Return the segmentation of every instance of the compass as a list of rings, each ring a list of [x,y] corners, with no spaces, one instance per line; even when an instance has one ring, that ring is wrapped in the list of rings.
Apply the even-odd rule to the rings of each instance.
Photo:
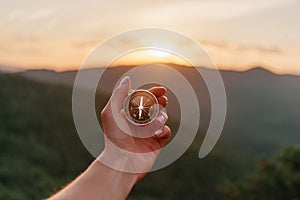
[[[129,96],[125,99],[124,104],[124,109],[126,118],[132,123],[136,125],[146,125],[152,122],[156,117],[158,113],[159,109],[157,98],[150,92],[147,90],[138,89],[140,90],[136,90],[129,94]]]

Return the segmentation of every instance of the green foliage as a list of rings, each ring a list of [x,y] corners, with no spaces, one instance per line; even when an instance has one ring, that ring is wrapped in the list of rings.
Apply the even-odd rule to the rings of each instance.
[[[214,150],[210,156],[201,160],[197,156],[198,151],[189,150],[173,164],[163,169],[156,172],[153,172],[146,176],[144,180],[136,186],[131,194],[129,199],[141,199],[145,200],[150,199],[178,200],[183,199],[204,199],[208,200],[213,199],[218,199],[219,195],[217,192],[217,186],[221,183],[227,180],[235,180],[245,172],[249,163],[243,159],[241,154],[237,153],[234,149],[221,143],[216,150]]]
[[[223,199],[243,199],[256,200],[271,199],[275,200],[288,199],[296,199],[300,198],[300,146],[296,146],[283,149],[279,152],[271,159],[263,159],[259,161],[255,173],[251,175],[242,181],[235,183],[228,183],[225,188],[220,189],[223,195]]]
[[[0,199],[24,200],[29,199],[41,199],[49,196],[79,175],[89,164],[93,159],[83,146],[77,134],[73,123],[71,101],[72,89],[67,86],[51,83],[45,83],[28,80],[16,75],[8,75],[0,74],[0,189]],[[251,170],[255,156],[245,153],[245,146],[251,149],[251,141],[246,145],[232,145],[223,137],[208,157],[200,160],[197,156],[203,137],[200,133],[190,148],[178,161],[164,169],[151,173],[135,186],[128,199],[150,200],[155,199],[220,199],[222,194],[225,199],[245,199],[242,195],[254,191],[259,195],[271,190],[270,188],[275,187],[282,192],[281,200],[287,197],[294,197],[298,195],[296,188],[299,178],[299,149],[287,150],[280,153],[273,159],[260,162],[257,174],[250,177],[247,183],[236,181]],[[96,109],[98,113],[107,101],[107,97],[100,95],[96,95]],[[268,146],[264,143],[263,149],[256,150],[256,156],[268,149]],[[274,144],[280,140],[273,137]],[[257,183],[260,187],[254,190]],[[170,126],[177,127],[172,122]]]
[[[48,196],[75,178],[88,166],[92,159],[81,143],[76,132],[73,122],[71,108],[71,88],[61,85],[31,81],[17,76],[0,74],[0,103],[1,107],[0,114],[0,148],[1,152],[0,165],[0,199],[40,199]],[[236,179],[245,169],[242,157],[235,149],[228,145],[220,144],[207,159],[199,160],[197,154],[202,138],[198,138],[186,154],[172,165],[164,169],[150,174],[133,189],[129,199],[181,199],[188,196],[192,199],[204,198],[213,199],[217,198],[216,189],[217,184],[223,180]],[[98,103],[96,109],[99,113],[108,98],[98,95],[96,99]],[[224,157],[224,151],[228,152]]]
[[[71,110],[71,88],[53,84],[41,83],[27,80],[17,76],[0,74],[0,106],[1,104],[0,116],[0,199],[40,199],[46,197],[70,181],[83,171],[92,159],[80,142],[73,124]]]

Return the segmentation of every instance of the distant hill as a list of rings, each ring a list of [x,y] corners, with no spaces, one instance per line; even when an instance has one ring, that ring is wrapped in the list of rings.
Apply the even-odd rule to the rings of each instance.
[[[225,82],[228,99],[228,117],[223,136],[249,149],[250,152],[259,152],[262,154],[267,154],[280,146],[284,146],[288,144],[300,144],[300,125],[298,122],[300,115],[300,77],[287,75],[277,75],[265,70],[261,68],[254,69],[242,73],[234,72],[223,72],[223,77]]]
[[[258,67],[247,71],[239,72],[222,70],[220,71],[223,78],[227,93],[228,103],[227,119],[221,139],[229,141],[246,149],[252,154],[256,155],[269,154],[281,146],[289,144],[300,143],[300,123],[297,122],[300,117],[300,77],[289,75],[277,75],[260,67]],[[182,73],[191,83],[196,91],[201,91],[198,95],[201,111],[201,121],[200,126],[202,131],[206,131],[210,117],[210,101],[209,94],[201,76],[198,76],[194,68],[172,65],[172,67]],[[21,75],[29,78],[51,82],[63,83],[68,85],[72,85],[77,71],[71,71],[59,73],[51,71],[40,70],[22,72]],[[131,68],[129,67],[115,67],[106,70],[101,80],[98,88],[100,92],[110,95],[113,88],[119,78]],[[180,110],[178,103],[170,101],[168,108],[168,114],[174,117],[179,115]],[[95,71],[104,69],[87,69],[82,73],[95,73]],[[174,94],[169,94],[169,99],[174,99]],[[166,80],[173,78],[166,76]],[[212,70],[203,68],[202,70]]]
[[[4,65],[0,65],[0,74],[1,72],[6,73],[14,73],[18,72],[27,71],[23,68],[22,68],[15,66]]]
[[[228,114],[223,133],[218,143],[208,157],[199,160],[197,155],[210,114],[210,104],[208,92],[204,84],[191,68],[183,68],[177,67],[190,80],[196,90],[201,91],[198,97],[200,101],[202,119],[199,134],[191,147],[180,159],[164,169],[150,174],[134,188],[128,199],[140,199],[144,200],[153,199],[220,199],[218,188],[222,187],[228,181],[233,181],[240,178],[253,168],[255,159],[262,156],[269,155],[283,146],[300,142],[300,126],[299,122],[300,112],[300,78],[295,76],[279,76],[260,68],[244,72],[221,71],[224,81],[228,97]],[[72,117],[71,104],[72,89],[71,84],[76,72],[59,73],[48,71],[31,71],[17,74],[0,74],[0,152],[0,199],[43,199],[76,177],[93,159],[82,145],[76,132]],[[112,90],[114,82],[129,68],[115,68],[108,71],[105,77],[100,81],[99,92],[96,96],[96,108],[99,113],[107,101],[107,94]],[[170,103],[168,107],[168,113],[171,117],[169,125],[176,128],[176,115],[179,109],[174,95],[169,93]],[[92,69],[86,73],[95,73]]]
[[[62,187],[79,175],[89,164],[93,159],[82,144],[76,132],[72,117],[71,102],[72,88],[63,84],[41,82],[34,80],[30,80],[15,74],[0,74],[0,149],[1,153],[0,160],[0,199],[20,200],[43,199]],[[197,153],[201,141],[199,137],[186,154],[176,162],[164,169],[150,174],[143,181],[136,185],[129,199],[181,199],[185,197],[192,199],[216,199],[218,195],[216,191],[219,184],[226,180],[235,180],[249,169],[250,160],[245,160],[241,150],[222,141],[206,159],[198,160]],[[108,99],[99,94],[97,98],[99,99],[96,106],[97,110],[102,108]],[[190,194],[190,190],[195,191]]]

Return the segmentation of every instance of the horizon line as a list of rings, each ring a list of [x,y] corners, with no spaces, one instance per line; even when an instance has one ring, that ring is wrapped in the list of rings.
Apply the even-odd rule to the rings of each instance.
[[[231,67],[217,67],[217,69],[215,69],[203,66],[191,66],[173,63],[163,62],[159,63],[158,61],[159,64],[164,64],[176,66],[181,67],[198,67],[210,70],[216,70],[230,72],[239,72],[241,73],[246,72],[257,69],[260,69],[276,75],[300,76],[300,74],[294,73],[278,73],[271,70],[267,67],[259,65],[255,65],[247,67],[244,67],[246,68],[241,70],[233,69],[229,68]],[[20,73],[28,71],[49,71],[57,73],[75,72],[76,71],[80,70],[78,66],[78,68],[74,67],[70,67],[70,69],[62,70],[58,70],[52,69],[49,67],[37,67],[27,68],[19,67],[8,65],[1,65],[0,63],[0,73]],[[132,67],[137,66],[139,65],[129,64],[121,64],[123,65],[118,65],[109,67],[109,68],[122,67]],[[99,68],[103,68],[105,66],[91,66],[82,70],[90,70]]]

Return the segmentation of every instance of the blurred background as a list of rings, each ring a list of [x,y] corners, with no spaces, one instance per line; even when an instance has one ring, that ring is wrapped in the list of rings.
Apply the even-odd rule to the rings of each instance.
[[[0,199],[43,199],[54,193],[79,175],[93,160],[81,142],[75,128],[72,116],[72,87],[77,70],[91,51],[101,42],[121,32],[142,27],[154,27],[171,29],[194,39],[203,47],[219,69],[223,78],[228,98],[228,106],[226,122],[221,138],[211,153],[203,159],[198,159],[198,152],[207,129],[210,116],[210,101],[208,91],[201,77],[195,74],[195,70],[171,55],[153,51],[144,51],[124,57],[107,70],[100,81],[95,101],[98,114],[106,103],[117,80],[127,71],[140,64],[155,62],[163,63],[183,74],[199,93],[198,97],[201,110],[201,120],[198,134],[192,145],[184,155],[171,165],[163,169],[149,174],[135,186],[128,199],[152,200],[157,199],[300,199],[300,36],[300,0],[268,0],[264,1],[224,0],[212,0],[120,1],[99,1],[95,0],[63,1],[52,0],[38,1],[34,0],[22,1],[0,1],[0,85]],[[170,118],[168,125],[176,132],[178,121],[176,117],[180,111],[176,97],[170,90],[168,111]],[[175,50],[188,48],[187,44],[174,40],[171,48]],[[113,51],[117,46],[141,42],[129,40],[107,48],[107,52]],[[97,65],[98,69],[103,67],[101,61]],[[207,66],[195,66],[208,70]],[[86,69],[87,73],[97,69]],[[166,79],[172,79],[166,73]]]

